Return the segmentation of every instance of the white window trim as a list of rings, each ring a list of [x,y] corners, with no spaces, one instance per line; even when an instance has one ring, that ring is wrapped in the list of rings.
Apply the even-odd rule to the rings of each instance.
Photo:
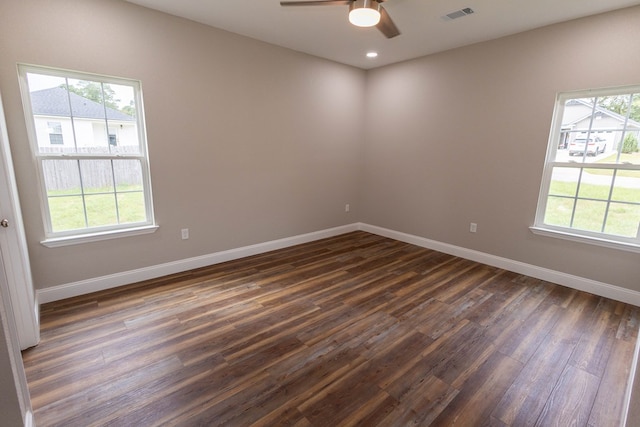
[[[589,237],[584,235],[573,233],[564,229],[553,229],[548,224],[543,227],[531,226],[530,229],[534,234],[549,237],[557,238],[570,241],[590,244],[610,248],[633,252],[640,253],[640,244],[627,243],[595,236]]]
[[[549,190],[551,183],[551,177],[554,167],[564,167],[569,166],[564,162],[556,162],[555,157],[560,136],[565,102],[570,99],[607,96],[612,95],[634,93],[640,94],[640,86],[623,86],[625,87],[596,89],[561,93],[557,95],[548,143],[542,179],[534,223],[535,224],[529,227],[534,234],[626,251],[640,253],[640,225],[636,238],[628,238],[601,233],[592,232],[570,228],[544,224],[544,218]],[[640,165],[620,165],[619,169],[640,170]],[[589,164],[587,168],[610,168],[604,165]]]
[[[160,227],[156,225],[151,225],[149,226],[145,226],[133,228],[91,233],[87,233],[82,235],[78,235],[46,239],[40,242],[44,246],[50,248],[60,247],[86,243],[95,242],[117,238],[134,236],[154,233]]]
[[[129,79],[29,64],[18,64],[18,74],[28,135],[32,157],[39,183],[38,188],[43,223],[45,230],[45,239],[40,242],[43,246],[51,248],[100,241],[116,238],[147,234],[155,232],[159,227],[156,223],[154,214],[149,159],[142,94],[142,83],[138,80]],[[87,79],[98,82],[125,85],[134,87],[137,118],[138,137],[141,155],[131,157],[145,158],[142,164],[143,183],[147,216],[147,221],[133,224],[120,224],[103,227],[96,227],[58,232],[53,232],[49,211],[45,185],[38,159],[40,157],[35,126],[31,104],[27,76],[30,72],[75,79]],[[48,156],[52,158],[66,158],[64,154]],[[120,155],[114,155],[109,158],[125,157]],[[84,157],[80,154],[73,157]],[[87,156],[93,158],[101,156]]]

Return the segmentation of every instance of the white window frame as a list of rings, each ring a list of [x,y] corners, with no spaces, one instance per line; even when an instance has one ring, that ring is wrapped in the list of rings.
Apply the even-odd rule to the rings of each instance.
[[[45,238],[40,243],[47,247],[56,247],[104,240],[122,237],[152,233],[158,229],[154,215],[152,197],[148,150],[147,145],[141,82],[137,80],[101,75],[27,64],[18,64],[18,72],[29,141],[39,183],[38,193],[40,200],[41,211],[45,232]],[[135,96],[137,128],[140,150],[139,154],[125,154],[121,153],[95,155],[82,153],[69,154],[65,153],[40,153],[38,145],[36,130],[27,77],[28,73],[44,74],[64,78],[93,81],[103,83],[129,86],[133,88]],[[141,162],[143,192],[147,216],[146,220],[142,222],[119,224],[54,232],[52,226],[42,163],[47,159],[135,159]]]
[[[544,221],[552,175],[554,167],[585,169],[613,169],[617,171],[625,170],[640,171],[640,165],[626,164],[614,164],[608,163],[604,164],[570,161],[564,162],[556,160],[556,155],[562,132],[562,123],[565,105],[568,100],[574,99],[621,95],[633,93],[640,97],[640,86],[625,86],[627,87],[607,88],[561,93],[557,95],[547,150],[534,225],[530,227],[531,231],[536,234],[611,248],[640,253],[640,223],[636,237],[627,237],[547,224]]]

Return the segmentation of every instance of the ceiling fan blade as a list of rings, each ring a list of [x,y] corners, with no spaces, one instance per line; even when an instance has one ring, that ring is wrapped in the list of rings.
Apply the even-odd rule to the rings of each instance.
[[[400,32],[384,8],[381,5],[380,8],[381,17],[380,22],[375,26],[388,38],[392,38],[399,35]]]
[[[329,6],[338,5],[350,5],[352,2],[352,0],[312,0],[310,1],[281,1],[280,4],[282,6],[318,6],[325,5]]]

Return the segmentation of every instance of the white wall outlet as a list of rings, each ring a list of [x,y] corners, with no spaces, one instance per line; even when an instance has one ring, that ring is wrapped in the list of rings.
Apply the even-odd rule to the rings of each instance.
[[[185,229],[181,229],[181,237],[184,241],[185,240],[189,239],[189,229],[187,228],[183,228]]]
[[[469,231],[472,233],[476,233],[477,231],[477,224],[475,223],[470,223]]]
[[[350,212],[350,204],[345,204],[345,212]]]

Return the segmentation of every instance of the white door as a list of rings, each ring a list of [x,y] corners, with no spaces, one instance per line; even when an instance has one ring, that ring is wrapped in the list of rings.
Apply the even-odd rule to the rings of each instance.
[[[17,346],[17,338],[15,325],[8,300],[8,287],[7,278],[3,266],[3,258],[0,250],[0,384],[2,384],[2,397],[0,401],[0,425],[15,426],[33,426],[32,410],[26,377],[20,351]]]
[[[3,259],[3,266],[6,274],[8,293],[7,302],[11,309],[9,313],[13,315],[19,347],[23,349],[36,345],[39,341],[39,308],[35,298],[26,242],[10,150],[2,101],[0,95],[0,249]]]

